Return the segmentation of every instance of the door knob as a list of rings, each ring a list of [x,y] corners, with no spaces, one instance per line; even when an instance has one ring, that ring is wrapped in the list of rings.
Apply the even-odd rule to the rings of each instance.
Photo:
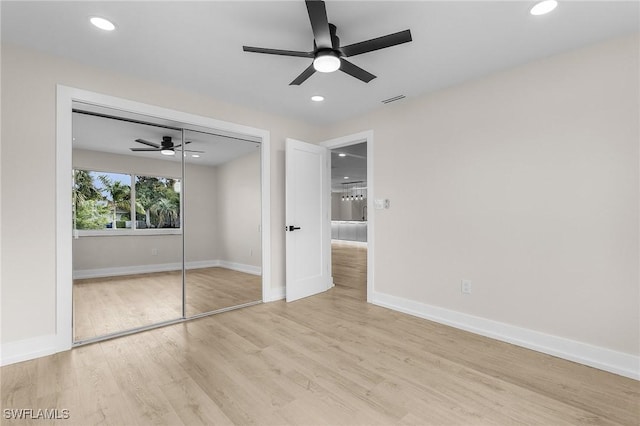
[[[299,227],[291,226],[289,226],[285,228],[285,230],[290,231],[298,230],[302,228]]]

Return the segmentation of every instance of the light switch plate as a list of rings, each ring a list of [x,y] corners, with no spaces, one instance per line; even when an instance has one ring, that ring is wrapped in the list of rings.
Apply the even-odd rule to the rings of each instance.
[[[374,201],[374,205],[375,209],[388,209],[390,206],[390,200],[388,199],[375,199]]]

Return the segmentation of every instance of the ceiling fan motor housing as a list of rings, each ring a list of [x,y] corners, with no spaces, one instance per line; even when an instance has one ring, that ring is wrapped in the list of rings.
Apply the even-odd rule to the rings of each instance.
[[[162,138],[162,142],[161,144],[163,148],[173,148],[173,146],[172,137],[168,136],[163,136]]]

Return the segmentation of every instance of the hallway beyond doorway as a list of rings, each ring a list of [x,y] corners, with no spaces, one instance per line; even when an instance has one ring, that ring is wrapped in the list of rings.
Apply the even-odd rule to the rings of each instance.
[[[351,296],[359,300],[366,301],[367,297],[367,246],[363,244],[344,242],[332,240],[332,271],[334,284],[341,287]]]

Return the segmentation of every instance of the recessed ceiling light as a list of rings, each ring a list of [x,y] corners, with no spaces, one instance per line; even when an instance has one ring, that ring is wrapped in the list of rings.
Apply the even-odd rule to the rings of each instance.
[[[338,156],[340,157],[344,157],[347,155],[344,153],[339,153]]]
[[[546,14],[552,11],[556,8],[558,4],[556,0],[545,0],[540,2],[539,2],[533,6],[530,10],[530,14],[537,16]]]
[[[201,156],[198,154],[192,154],[192,157],[194,158],[198,158]]]
[[[315,95],[311,97],[311,100],[315,102],[320,102],[324,100],[324,97],[319,95]]]
[[[91,17],[90,20],[91,23],[98,28],[107,31],[112,31],[115,29],[115,25],[107,19],[99,17]]]
[[[349,177],[347,176],[345,176],[344,179],[349,179]]]

